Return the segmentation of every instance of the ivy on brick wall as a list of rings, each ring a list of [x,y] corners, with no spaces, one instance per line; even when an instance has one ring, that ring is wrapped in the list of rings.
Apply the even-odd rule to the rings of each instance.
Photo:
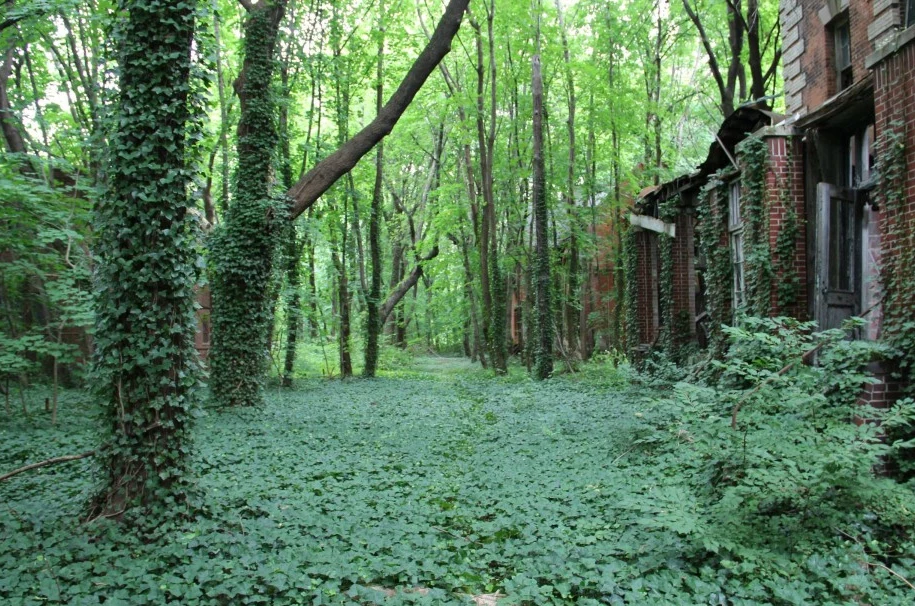
[[[675,276],[673,249],[674,239],[666,234],[658,234],[658,243],[660,262],[660,309],[661,329],[658,343],[660,350],[672,360],[677,362],[681,361],[681,351],[684,345],[691,341],[692,336],[688,310],[681,310],[675,314],[673,301],[674,295],[673,289]],[[679,195],[670,198],[659,205],[659,218],[668,223],[675,223],[682,210]]]
[[[674,273],[672,247],[674,239],[665,233],[657,233],[658,251],[660,264],[659,273],[659,332],[657,346],[664,354],[671,354],[674,347],[673,322],[673,285]]]
[[[747,294],[746,313],[762,317],[768,316],[771,309],[771,288],[773,277],[773,267],[769,239],[769,211],[766,199],[766,170],[768,159],[768,146],[766,141],[759,137],[748,137],[738,147],[741,164],[741,212],[744,228],[745,281]]]
[[[704,276],[706,288],[706,307],[709,318],[709,352],[712,357],[718,357],[724,353],[726,342],[721,326],[731,323],[732,269],[730,247],[726,244],[722,245],[722,241],[727,241],[728,202],[727,179],[733,175],[733,170],[715,172],[701,191],[697,206],[700,249],[706,260],[706,268]]]
[[[915,231],[912,227],[915,217],[905,191],[907,171],[905,141],[905,124],[895,120],[884,130],[878,141],[877,172],[878,176],[876,198],[883,208],[886,229],[885,234],[886,242],[891,243],[891,248],[886,248],[882,258],[881,278],[883,293],[883,329],[886,340],[901,353],[900,364],[907,375],[911,377],[915,362]]]
[[[775,257],[773,272],[776,277],[776,297],[780,312],[784,313],[785,309],[797,303],[800,286],[800,278],[795,264],[797,253],[797,241],[799,226],[799,219],[792,198],[792,193],[790,182],[780,181],[779,186],[779,203],[782,208],[782,219],[780,229],[777,235],[774,249]],[[793,166],[793,159],[790,144],[787,159],[788,166]]]
[[[623,237],[623,249],[622,254],[625,266],[625,315],[625,343],[630,356],[633,356],[640,343],[638,312],[639,308],[638,301],[638,284],[637,269],[638,265],[637,238],[636,227],[629,225]]]

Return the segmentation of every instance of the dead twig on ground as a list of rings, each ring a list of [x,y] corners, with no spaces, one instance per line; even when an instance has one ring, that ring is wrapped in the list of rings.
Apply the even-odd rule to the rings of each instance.
[[[39,462],[30,464],[19,468],[0,476],[0,481],[4,481],[14,476],[24,472],[54,464],[82,459],[96,455],[96,450],[91,450],[80,454],[55,457]]]

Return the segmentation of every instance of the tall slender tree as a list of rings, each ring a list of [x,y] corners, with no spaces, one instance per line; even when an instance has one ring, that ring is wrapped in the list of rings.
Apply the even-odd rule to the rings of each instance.
[[[382,272],[381,226],[383,195],[383,140],[376,147],[375,176],[370,212],[369,242],[371,265],[370,288],[366,302],[366,330],[365,363],[363,373],[364,377],[375,377],[378,359],[379,336],[382,326],[379,314],[379,306],[381,294]],[[380,19],[376,77],[376,114],[381,112],[383,105],[384,45],[384,18]]]
[[[537,343],[535,353],[535,376],[539,379],[549,378],[553,370],[553,331],[551,301],[551,282],[548,240],[548,218],[543,151],[543,87],[540,58],[539,53],[533,57],[532,64],[533,132],[533,195],[535,235],[536,239],[535,261],[536,315]]]

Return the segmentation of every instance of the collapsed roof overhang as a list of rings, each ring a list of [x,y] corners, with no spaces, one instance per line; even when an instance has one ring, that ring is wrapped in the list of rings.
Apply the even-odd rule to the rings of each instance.
[[[795,124],[799,129],[822,128],[841,128],[862,123],[874,121],[873,74],[869,72],[865,77],[829,99],[815,110],[798,119]]]
[[[705,159],[694,172],[681,175],[665,183],[643,189],[636,199],[635,210],[636,214],[648,214],[654,216],[657,212],[657,204],[670,198],[684,193],[697,188],[707,181],[710,175],[732,163],[737,145],[755,131],[782,121],[784,116],[750,106],[743,106],[738,108],[723,121]]]

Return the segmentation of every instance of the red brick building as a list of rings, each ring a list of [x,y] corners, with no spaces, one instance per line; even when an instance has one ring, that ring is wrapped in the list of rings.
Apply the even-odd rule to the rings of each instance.
[[[770,313],[816,320],[821,328],[837,327],[850,316],[864,316],[867,322],[859,337],[880,340],[884,330],[880,277],[887,260],[909,253],[897,235],[915,230],[915,0],[782,0],[780,9],[787,118],[745,129],[754,111],[743,107],[725,121],[707,160],[699,170],[642,195],[632,223],[643,230],[636,234],[638,346],[646,350],[658,339],[660,325],[658,270],[664,260],[657,259],[657,229],[672,229],[676,233],[671,244],[673,285],[669,318],[679,315],[689,320],[690,336],[701,342],[704,310],[703,263],[695,244],[700,190],[715,172],[732,164],[726,233],[718,244],[729,248],[734,276],[729,303],[740,305],[744,286],[743,231],[748,221],[739,183],[746,168],[736,141],[752,134],[766,142],[764,219],[768,222],[769,250],[775,272],[770,285]],[[893,134],[902,147],[901,201],[889,208],[879,202],[879,142]],[[679,210],[675,220],[659,226],[650,220],[659,218],[658,206],[674,198]],[[875,403],[892,398],[899,386],[889,384],[877,386],[869,396]],[[796,295],[786,300],[778,295],[789,276],[799,284]],[[785,247],[786,224],[790,219],[793,244]],[[779,259],[779,252],[789,251],[790,259]]]
[[[196,293],[198,308],[196,312],[197,320],[197,329],[195,333],[195,347],[202,361],[206,364],[211,344],[211,310],[212,306],[209,286],[202,286],[197,289]]]

